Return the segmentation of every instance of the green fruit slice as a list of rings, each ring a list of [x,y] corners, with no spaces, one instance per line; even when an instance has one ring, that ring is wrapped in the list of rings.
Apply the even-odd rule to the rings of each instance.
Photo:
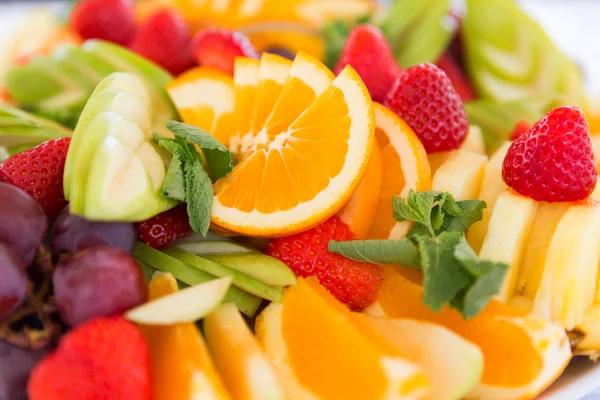
[[[88,53],[78,46],[62,46],[55,51],[53,58],[64,63],[72,68],[85,77],[96,86],[99,83],[107,76],[118,71],[111,64],[94,54]]]
[[[207,241],[191,242],[187,242],[178,244],[177,247],[188,252],[201,256],[209,255],[230,254],[258,253],[257,250],[231,241],[215,240],[205,240]]]
[[[204,258],[236,270],[259,280],[273,286],[284,286],[295,285],[296,278],[293,272],[282,262],[272,257],[262,254],[255,254],[249,253],[247,254],[236,254],[206,255]]]
[[[14,149],[31,147],[48,140],[71,136],[72,132],[60,125],[53,122],[4,105],[0,105],[0,146],[4,147],[11,151]]]

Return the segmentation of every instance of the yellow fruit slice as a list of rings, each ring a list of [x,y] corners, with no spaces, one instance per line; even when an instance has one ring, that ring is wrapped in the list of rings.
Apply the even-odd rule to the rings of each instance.
[[[203,322],[203,327],[207,343],[216,365],[233,397],[240,400],[268,399],[273,400],[284,399],[285,395],[276,375],[275,370],[261,348],[239,312],[232,303],[226,303],[221,305],[205,318]]]
[[[197,67],[181,75],[167,85],[166,89],[184,122],[198,127],[210,133],[223,143],[227,140],[234,128],[234,110],[235,92],[232,78],[216,69]]]
[[[465,398],[470,399],[531,399],[548,387],[562,372],[571,358],[569,341],[565,332],[561,327],[542,318],[494,300],[476,317],[466,320],[455,310],[447,307],[436,313],[423,304],[423,289],[421,285],[422,275],[417,271],[391,266],[384,266],[385,275],[384,283],[376,302],[365,311],[372,315],[394,318],[409,318],[434,322],[443,325],[479,347],[484,357],[484,371],[480,384]]]
[[[221,400],[226,400],[230,398],[215,368],[205,343],[195,323],[181,323],[167,326],[149,325],[138,325],[149,345],[151,357],[153,378],[153,392],[155,400],[186,400],[196,398]],[[178,291],[177,282],[171,274],[156,273],[149,284],[149,300],[154,300]]]
[[[382,165],[379,145],[375,143],[367,169],[359,185],[348,202],[338,213],[341,220],[349,226],[352,232],[356,235],[357,239],[365,239],[372,225],[379,201],[379,195],[381,191],[382,175]]]
[[[392,197],[397,196],[406,198],[410,190],[421,191],[431,190],[431,172],[425,149],[416,135],[408,125],[393,112],[379,104],[374,103],[376,127],[376,137],[381,152],[382,174],[381,190],[379,200],[373,222],[367,237],[371,239],[398,239],[403,237],[412,226],[408,223],[399,223],[392,217]]]
[[[332,73],[318,61],[300,53],[290,68],[288,76],[280,95],[265,123],[265,127],[256,135],[232,138],[229,144],[232,151],[238,150],[239,163],[229,175],[215,184],[212,221],[219,226],[244,235],[263,237],[284,236],[312,228],[337,212],[349,199],[365,173],[374,143],[374,119],[371,99],[358,74],[349,66],[331,82]],[[236,120],[246,113],[235,111]]]
[[[436,170],[432,180],[432,189],[438,191],[451,193],[456,200],[468,200],[475,199],[480,190],[481,185],[484,175],[485,168],[487,161],[487,156],[465,150],[451,151],[449,156]]]
[[[418,399],[428,392],[427,382],[419,366],[402,358],[395,347],[384,341],[376,341],[352,321],[351,312],[320,285],[314,277],[306,280],[299,279],[296,286],[290,287],[285,294],[282,304],[270,304],[256,320],[256,335],[271,358],[287,389],[290,398],[361,400],[392,398],[397,399]]]

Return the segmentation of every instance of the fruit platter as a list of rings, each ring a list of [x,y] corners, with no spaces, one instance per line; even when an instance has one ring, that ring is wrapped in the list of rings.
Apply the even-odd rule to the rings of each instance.
[[[234,400],[523,399],[550,398],[560,390],[573,400],[600,386],[599,379],[577,397],[564,386],[577,369],[590,371],[600,354],[600,225],[600,103],[588,95],[580,68],[555,45],[543,28],[513,0],[391,0],[80,0],[49,9],[33,9],[6,40],[0,66],[0,400]]]

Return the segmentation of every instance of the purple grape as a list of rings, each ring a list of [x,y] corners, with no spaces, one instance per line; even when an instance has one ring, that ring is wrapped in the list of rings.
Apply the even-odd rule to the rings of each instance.
[[[72,254],[91,247],[102,245],[117,247],[129,253],[134,249],[136,238],[136,233],[134,225],[129,223],[111,222],[95,222],[89,221],[79,216],[71,215],[67,206],[60,214],[53,228],[51,235],[51,245],[54,257],[58,257],[62,253],[67,253]]]
[[[47,347],[37,351],[28,351],[20,349],[0,340],[0,399],[15,400],[27,400],[27,384],[31,370],[36,365],[38,361],[53,349]]]
[[[76,326],[92,318],[118,314],[147,301],[147,288],[145,279],[141,269],[134,258],[119,248],[104,246],[88,248],[74,255],[57,266],[53,276],[54,292],[60,315],[63,321],[70,326]]]
[[[37,250],[39,248],[47,230],[47,221],[45,213],[39,204],[25,192],[14,186],[0,182],[0,242],[6,244],[22,262],[23,266],[26,267],[33,261]]]
[[[294,60],[295,56],[295,52],[294,52],[287,48],[279,46],[273,46],[266,49],[265,52],[281,56],[290,60]]]
[[[27,279],[25,273],[25,268],[17,256],[5,245],[0,243],[0,320],[7,317],[17,309],[25,299],[27,292]]]

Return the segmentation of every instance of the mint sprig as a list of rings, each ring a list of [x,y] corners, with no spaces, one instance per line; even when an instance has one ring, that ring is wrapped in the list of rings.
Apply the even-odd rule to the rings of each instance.
[[[203,165],[200,154],[196,150],[194,144],[202,148],[206,161],[207,168],[215,181],[231,172],[234,165],[234,158],[227,148],[217,141],[214,137],[198,128],[182,123],[174,121],[168,121],[167,128],[175,135],[175,139],[158,138],[158,144],[169,152],[172,156],[161,191],[163,197],[180,201],[186,202],[190,225],[194,231],[206,235],[209,229],[211,212],[213,203],[213,193],[212,182]]]
[[[398,240],[372,240],[337,242],[332,240],[329,244],[329,251],[355,260],[383,264],[394,264],[423,271],[424,303],[435,311],[439,311],[447,304],[456,309],[466,318],[471,318],[479,313],[499,291],[508,268],[505,264],[495,263],[479,259],[466,240],[464,236],[470,226],[482,218],[482,210],[486,207],[485,202],[477,200],[456,201],[450,193],[431,191],[418,193],[411,191],[406,199],[393,198],[393,216],[399,222],[409,221],[415,223],[405,238]]]

